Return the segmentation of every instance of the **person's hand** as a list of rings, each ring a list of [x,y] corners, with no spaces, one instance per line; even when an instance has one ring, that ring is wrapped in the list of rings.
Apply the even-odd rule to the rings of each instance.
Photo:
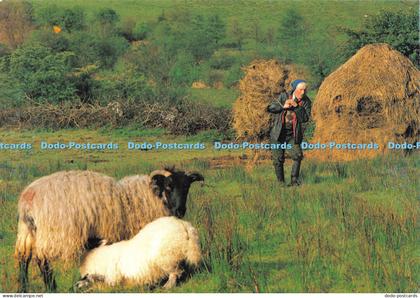
[[[297,104],[294,100],[290,99],[289,99],[287,100],[286,101],[284,107],[284,108],[295,107],[297,106]]]
[[[290,100],[290,105],[294,107],[298,106],[297,105],[297,104],[294,100]]]

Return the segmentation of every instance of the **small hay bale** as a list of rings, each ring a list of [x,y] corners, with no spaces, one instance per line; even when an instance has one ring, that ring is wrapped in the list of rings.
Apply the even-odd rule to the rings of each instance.
[[[269,138],[270,122],[270,114],[266,111],[266,107],[282,92],[286,90],[294,79],[305,77],[304,71],[293,65],[284,65],[275,60],[255,60],[248,66],[243,69],[245,75],[239,84],[240,95],[233,105],[233,126],[236,132],[237,139],[251,141],[263,141]]]
[[[375,143],[379,145],[379,150],[318,150],[311,152],[312,156],[327,160],[351,160],[363,157],[372,157],[387,150],[388,141],[413,143],[418,139],[420,132],[420,72],[409,59],[386,44],[371,44],[362,48],[344,64],[326,78],[320,86],[313,108],[312,114],[316,125],[313,142],[327,143],[331,141],[338,143]]]
[[[207,84],[202,81],[195,81],[194,83],[193,81],[191,88],[194,89],[207,89],[210,87]]]

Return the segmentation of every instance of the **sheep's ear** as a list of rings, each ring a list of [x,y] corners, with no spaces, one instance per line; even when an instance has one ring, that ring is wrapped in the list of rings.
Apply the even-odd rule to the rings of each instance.
[[[151,187],[154,194],[159,197],[163,197],[162,196],[164,190],[165,180],[166,177],[164,175],[156,174],[151,177]]]
[[[198,172],[194,172],[192,173],[188,173],[188,176],[191,181],[191,183],[197,181],[204,181],[204,177],[199,173]]]

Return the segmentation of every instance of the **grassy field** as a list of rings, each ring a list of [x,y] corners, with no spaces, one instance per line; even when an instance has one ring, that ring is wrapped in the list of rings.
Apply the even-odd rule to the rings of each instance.
[[[200,171],[206,178],[205,185],[194,184],[190,191],[186,219],[199,229],[205,263],[196,274],[172,291],[177,292],[417,292],[420,274],[418,231],[420,161],[418,153],[405,158],[397,153],[373,159],[344,163],[322,163],[308,159],[303,162],[302,176],[303,184],[300,188],[280,188],[276,182],[273,169],[268,161],[247,172],[242,164],[236,165],[229,162],[244,153],[236,151],[216,151],[211,148],[208,135],[202,134],[191,138],[166,136],[161,130],[141,131],[124,129],[111,131],[71,130],[53,132],[41,131],[26,131],[20,132],[0,131],[0,140],[5,143],[20,142],[35,142],[35,149],[28,152],[0,151],[0,292],[16,292],[17,269],[12,256],[16,234],[17,197],[24,186],[39,177],[64,169],[88,169],[102,172],[117,178],[137,173],[144,173],[170,163],[185,169]],[[121,144],[121,149],[113,152],[55,151],[40,151],[36,149],[40,141],[117,142]],[[208,149],[193,151],[128,151],[124,144],[129,141],[195,142],[204,141]],[[72,284],[79,279],[77,265],[65,271],[59,264],[55,264],[60,293],[71,291]],[[36,267],[32,263],[30,291],[36,292],[43,291],[42,281]],[[102,292],[143,292],[149,289],[137,288],[113,288],[99,287],[91,290]],[[216,167],[214,160],[225,160],[222,167]],[[291,170],[288,162],[286,172]]]
[[[154,21],[162,14],[188,10],[193,13],[208,14],[217,14],[227,21],[237,20],[242,24],[246,25],[250,29],[257,20],[265,28],[279,23],[285,11],[290,8],[295,8],[319,30],[325,31],[325,29],[337,25],[356,27],[360,25],[365,15],[374,14],[379,10],[413,9],[417,8],[417,2],[412,0],[405,1],[387,0],[340,1],[336,0],[311,0],[305,1],[305,5],[300,5],[301,1],[245,0],[228,1],[218,0],[211,1],[207,0],[143,0],[139,1],[133,0],[91,0],[87,1],[77,0],[32,0],[36,10],[51,4],[56,4],[63,7],[70,7],[79,6],[84,8],[92,15],[101,8],[112,8],[118,12],[122,18],[132,17],[140,21]]]
[[[97,171],[119,179],[128,175],[147,173],[162,166],[173,165],[183,169],[200,171],[206,179],[203,185],[195,183],[190,190],[186,219],[198,228],[204,257],[203,264],[195,274],[175,288],[173,292],[365,292],[418,292],[420,276],[420,252],[418,215],[420,211],[420,164],[419,151],[405,158],[400,151],[373,159],[342,163],[317,161],[309,158],[304,160],[301,178],[303,185],[297,188],[283,188],[277,183],[270,159],[263,160],[251,171],[246,171],[244,159],[249,152],[223,150],[219,151],[212,149],[212,141],[224,139],[217,132],[207,131],[191,136],[173,136],[160,129],[144,130],[134,128],[96,130],[82,129],[52,131],[42,130],[0,130],[0,143],[34,143],[34,149],[26,151],[0,150],[0,292],[15,292],[17,288],[17,267],[13,256],[17,225],[17,198],[24,187],[37,178],[62,170],[80,169]],[[366,19],[382,10],[391,11],[418,9],[418,1],[375,0],[345,1],[310,0],[306,1],[242,0],[232,1],[212,0],[88,0],[31,0],[36,14],[51,3],[65,8],[79,6],[87,10],[88,25],[100,8],[112,8],[121,16],[121,22],[132,17],[137,23],[156,21],[159,16],[185,13],[208,15],[217,13],[227,25],[228,32],[234,23],[239,23],[246,36],[242,49],[227,49],[240,58],[257,57],[259,49],[254,33],[260,29],[265,35],[272,29],[278,30],[282,20],[289,9],[297,9],[307,24],[309,40],[315,40],[329,48],[340,47],[344,36],[337,27],[360,28]],[[219,107],[230,108],[240,92],[235,88],[190,89],[187,95],[192,101],[201,101]],[[113,142],[121,145],[119,150],[97,151],[69,150],[39,150],[40,141],[54,142],[107,143]],[[203,142],[207,147],[202,150],[161,150],[135,151],[127,149],[127,141],[179,143]],[[59,292],[73,292],[72,286],[79,278],[77,263],[66,269],[59,263],[54,263]],[[160,288],[152,290],[136,287],[112,287],[97,286],[91,292],[162,292]],[[30,292],[44,292],[44,286],[36,265],[32,264],[30,272]],[[111,74],[126,69],[120,58],[119,65],[103,72]],[[286,161],[286,175],[290,174],[291,162]],[[309,97],[315,100],[316,90],[310,90]],[[11,100],[13,89],[4,98]],[[222,74],[228,74],[228,70],[216,70]]]

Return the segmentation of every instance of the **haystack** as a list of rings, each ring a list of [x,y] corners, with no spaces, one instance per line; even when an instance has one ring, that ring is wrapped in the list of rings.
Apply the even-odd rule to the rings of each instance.
[[[207,84],[202,81],[195,81],[194,83],[193,81],[191,88],[194,89],[207,89],[210,87]]]
[[[329,143],[330,142],[364,144],[375,143],[379,145],[379,150],[342,150],[313,150],[312,154],[322,159],[349,160],[365,157],[371,157],[389,150],[387,146],[388,142],[413,143],[419,138],[420,120],[420,72],[409,59],[386,44],[371,44],[362,48],[344,64],[326,78],[320,87],[313,108],[313,116],[316,126],[313,142]]]
[[[233,124],[238,140],[255,141],[263,141],[267,139],[269,135],[270,123],[270,115],[266,110],[267,106],[283,91],[289,88],[292,81],[296,79],[305,77],[303,70],[291,65],[284,65],[275,60],[256,60],[243,69],[245,76],[239,83],[239,87],[241,94],[235,102],[233,106]]]

